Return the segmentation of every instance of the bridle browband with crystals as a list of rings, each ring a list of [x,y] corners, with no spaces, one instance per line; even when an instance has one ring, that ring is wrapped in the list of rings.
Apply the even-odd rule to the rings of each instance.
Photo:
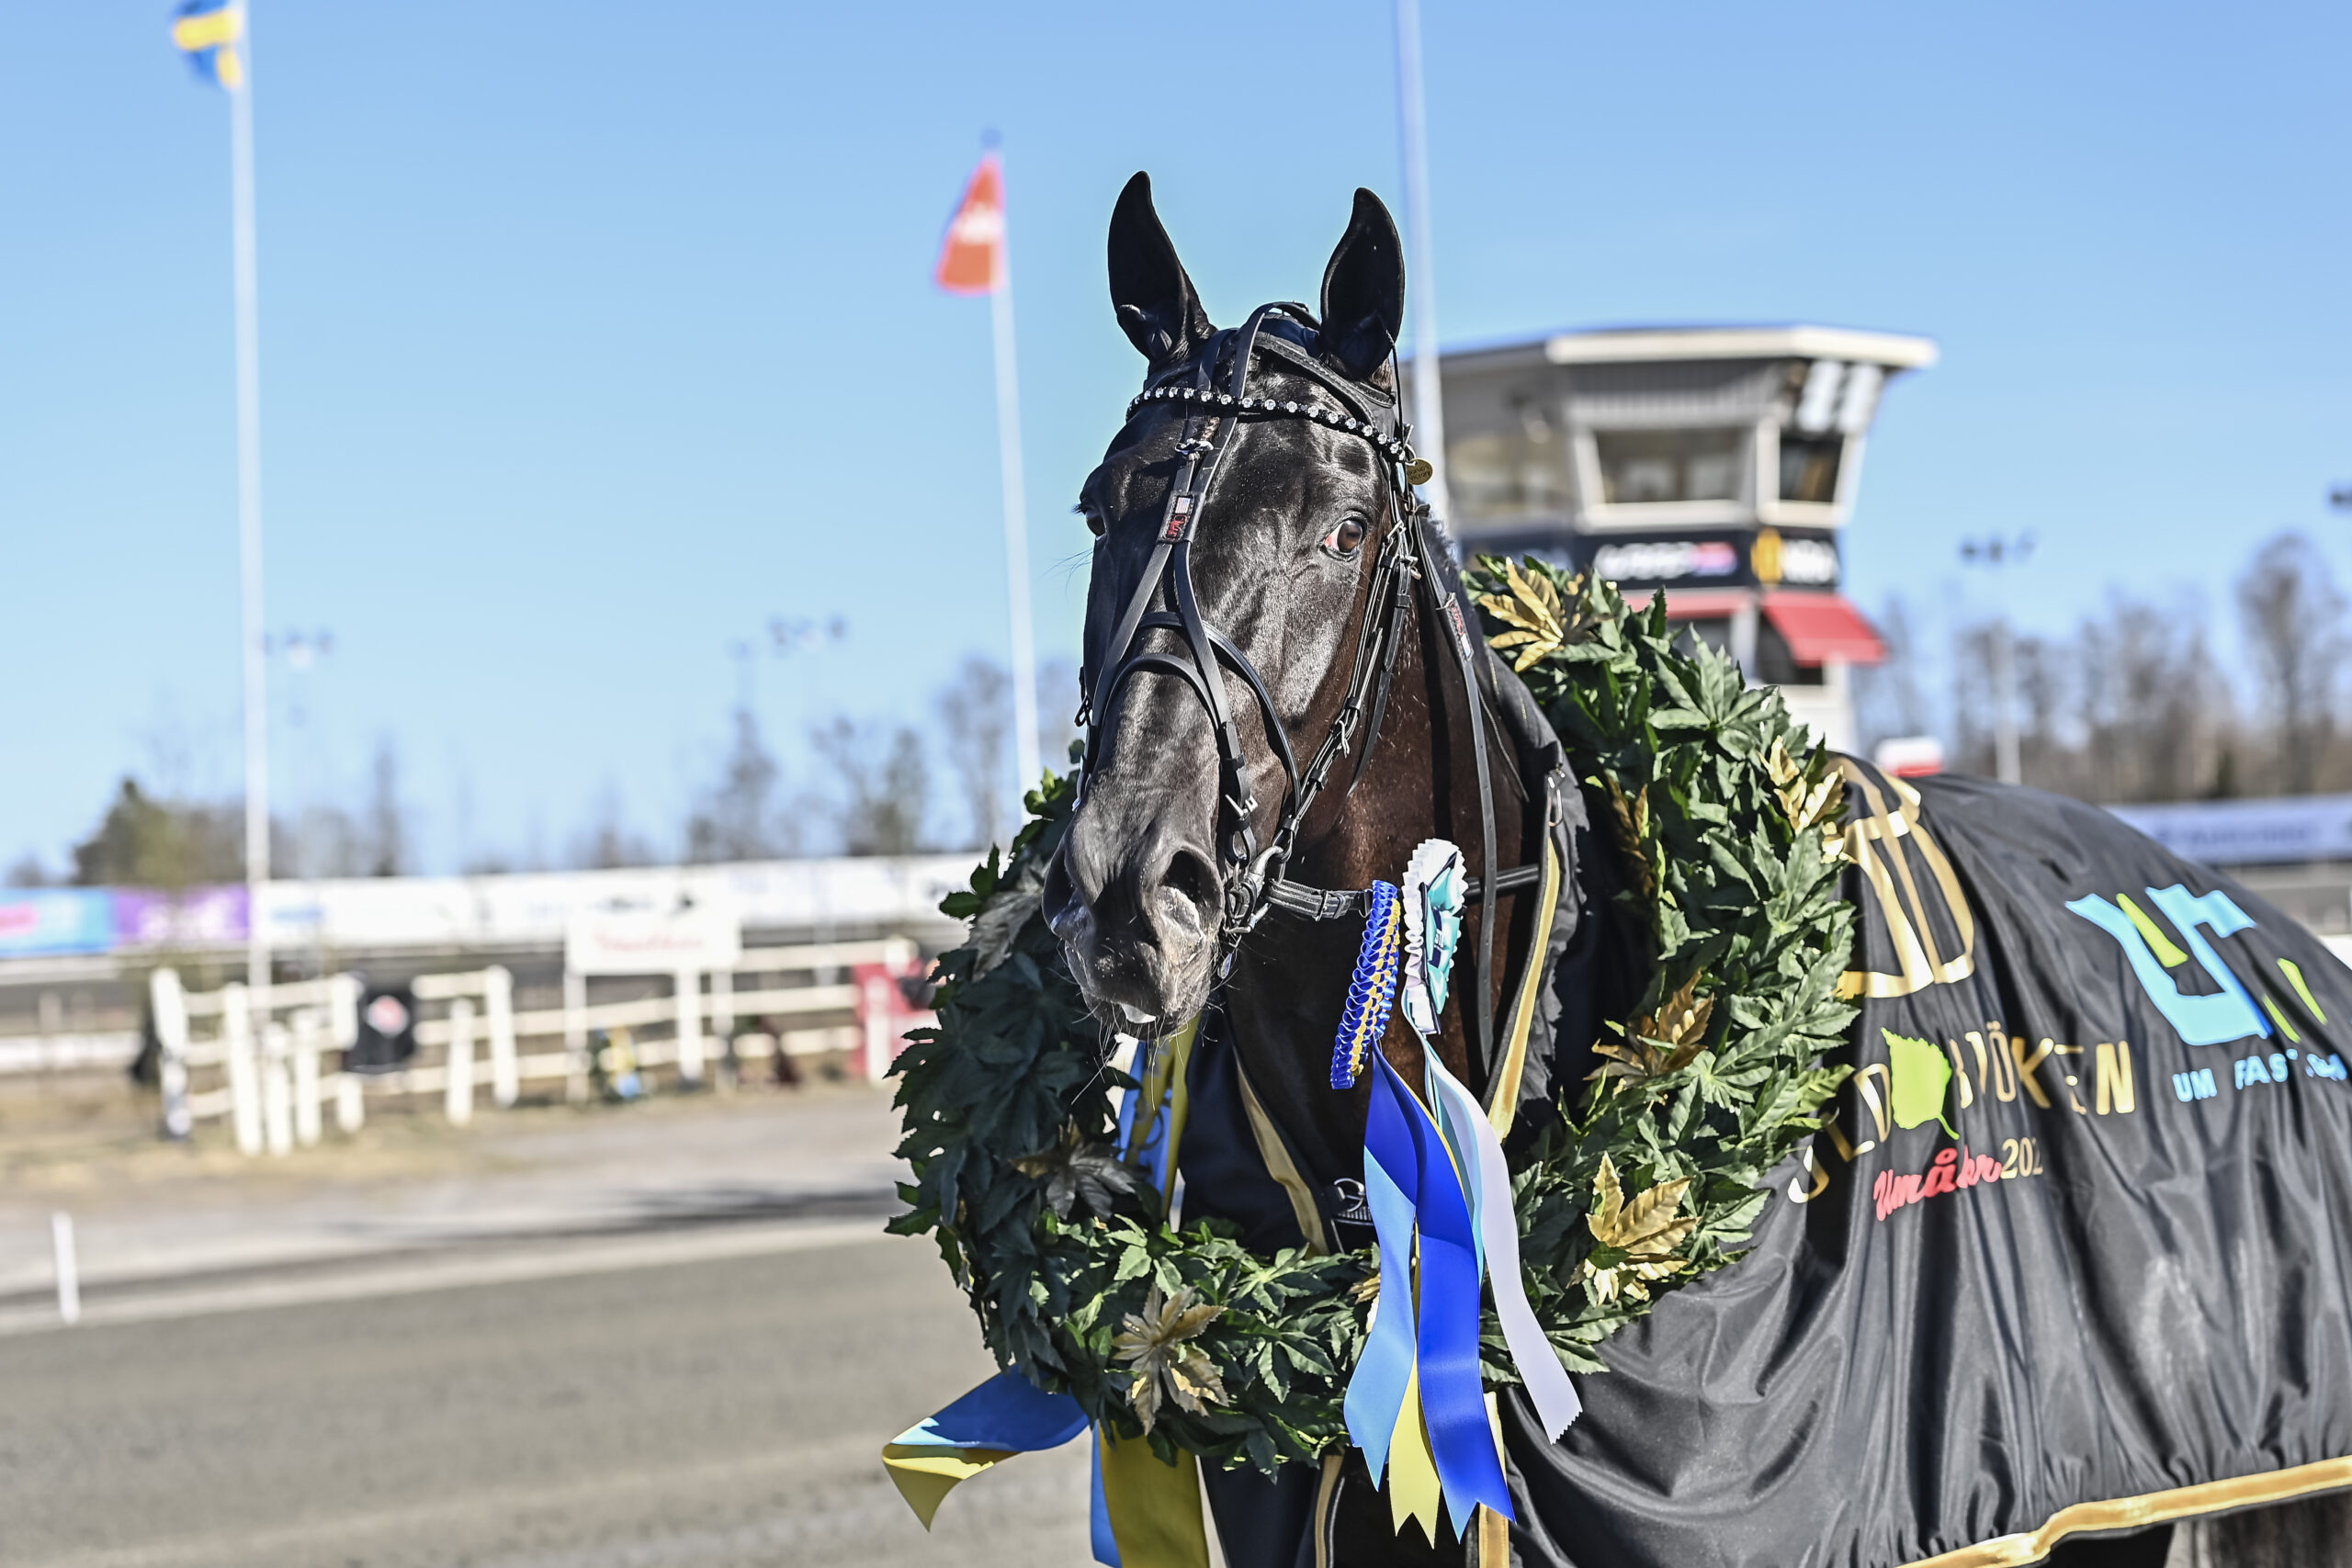
[[[1240,327],[1217,333],[1196,356],[1158,376],[1127,406],[1127,418],[1159,403],[1182,411],[1185,421],[1176,450],[1178,465],[1151,553],[1096,666],[1081,671],[1080,725],[1087,729],[1080,792],[1109,762],[1119,702],[1129,679],[1149,670],[1182,681],[1207,711],[1220,761],[1220,855],[1227,872],[1215,974],[1226,976],[1238,944],[1273,908],[1324,920],[1363,910],[1365,892],[1313,890],[1286,877],[1299,829],[1341,755],[1357,753],[1347,793],[1361,781],[1377,740],[1417,581],[1457,654],[1467,699],[1481,809],[1484,858],[1470,892],[1481,901],[1474,1036],[1482,1059],[1494,1037],[1490,973],[1496,894],[1536,880],[1536,866],[1487,875],[1496,857],[1496,819],[1476,660],[1452,559],[1410,488],[1430,476],[1395,408],[1338,376],[1280,333],[1261,333],[1269,319],[1315,332],[1318,324],[1304,306],[1284,302],[1260,306]],[[1189,553],[1210,491],[1245,416],[1301,419],[1365,440],[1380,457],[1387,496],[1344,700],[1304,772],[1265,682],[1242,650],[1202,616],[1193,586]],[[1257,801],[1221,671],[1238,674],[1255,700],[1286,787],[1272,832],[1261,848],[1256,834]],[[1307,400],[1252,396],[1249,372],[1260,353],[1321,389]],[[1135,649],[1140,636],[1155,629],[1176,635],[1178,649]],[[1164,592],[1170,609],[1152,609]]]

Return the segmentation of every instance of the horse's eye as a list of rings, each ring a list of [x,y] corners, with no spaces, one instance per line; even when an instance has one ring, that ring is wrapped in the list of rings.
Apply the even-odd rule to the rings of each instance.
[[[1080,514],[1091,533],[1098,539],[1104,536],[1104,525],[1100,514],[1094,507],[1082,502],[1074,509]]]
[[[1323,537],[1321,544],[1325,549],[1341,558],[1351,558],[1357,553],[1366,535],[1366,525],[1361,519],[1351,517],[1340,524]]]

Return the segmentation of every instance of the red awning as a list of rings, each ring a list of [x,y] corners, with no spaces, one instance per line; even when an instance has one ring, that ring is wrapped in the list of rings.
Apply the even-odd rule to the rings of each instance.
[[[1871,665],[1883,662],[1887,653],[1883,642],[1851,603],[1839,594],[1811,592],[1770,592],[1764,596],[1763,608],[1768,619],[1788,642],[1794,662],[1801,667],[1816,667],[1828,662]]]

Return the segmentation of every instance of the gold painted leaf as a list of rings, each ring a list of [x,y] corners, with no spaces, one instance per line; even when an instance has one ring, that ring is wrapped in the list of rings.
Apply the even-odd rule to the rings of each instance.
[[[1813,757],[1801,761],[1790,753],[1783,739],[1777,737],[1764,762],[1784,813],[1793,829],[1800,831],[1816,825],[1834,825],[1843,809],[1844,774],[1835,766],[1824,766],[1821,779],[1808,784],[1807,774],[1815,764]]]
[[[1611,822],[1620,848],[1631,865],[1637,890],[1645,900],[1655,902],[1657,895],[1657,879],[1649,857],[1647,842],[1649,816],[1646,784],[1630,802],[1614,774],[1604,775],[1611,804]]]
[[[1682,1197],[1690,1183],[1688,1179],[1678,1179],[1655,1186],[1627,1204],[1612,1160],[1604,1154],[1595,1190],[1600,1205],[1588,1216],[1589,1227],[1598,1242],[1637,1255],[1664,1256],[1695,1227],[1696,1216],[1675,1217]]]
[[[1559,590],[1546,574],[1525,574],[1515,562],[1502,562],[1509,594],[1488,593],[1476,596],[1476,603],[1510,628],[1488,639],[1497,651],[1518,649],[1513,669],[1521,673],[1561,648],[1581,639],[1589,628],[1589,621],[1580,611],[1572,615],[1565,609]],[[1582,578],[1569,578],[1566,586],[1570,595],[1579,592]]]
[[[1629,1255],[1619,1263],[1605,1269],[1595,1268],[1589,1259],[1578,1267],[1576,1280],[1592,1280],[1596,1300],[1607,1303],[1622,1295],[1637,1300],[1648,1300],[1648,1285],[1669,1278],[1690,1266],[1673,1254],[1697,1226],[1698,1215],[1677,1216],[1680,1200],[1690,1184],[1687,1178],[1661,1183],[1626,1203],[1613,1162],[1604,1154],[1595,1188],[1598,1205],[1588,1216],[1588,1225],[1598,1243]]]
[[[1654,1012],[1636,1019],[1624,1032],[1625,1040],[1596,1043],[1594,1054],[1609,1059],[1588,1076],[1588,1081],[1600,1080],[1616,1089],[1645,1082],[1682,1069],[1702,1051],[1715,997],[1696,997],[1695,989],[1704,974],[1696,971]]]
[[[1182,1410],[1204,1415],[1209,1405],[1228,1402],[1219,1371],[1199,1346],[1187,1343],[1226,1310],[1221,1304],[1200,1302],[1190,1285],[1167,1297],[1154,1284],[1148,1296],[1142,1314],[1127,1314],[1114,1342],[1114,1359],[1132,1366],[1129,1399],[1147,1435],[1157,1419],[1163,1393]]]

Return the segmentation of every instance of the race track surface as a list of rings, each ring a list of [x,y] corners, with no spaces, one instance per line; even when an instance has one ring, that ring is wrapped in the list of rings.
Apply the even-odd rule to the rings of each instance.
[[[745,1568],[775,1564],[933,1568],[1087,1563],[1085,1446],[1017,1460],[959,1488],[927,1537],[883,1475],[879,1444],[993,1371],[966,1310],[930,1247],[836,1230],[794,1250],[111,1324],[0,1337],[0,1564],[22,1568]]]

